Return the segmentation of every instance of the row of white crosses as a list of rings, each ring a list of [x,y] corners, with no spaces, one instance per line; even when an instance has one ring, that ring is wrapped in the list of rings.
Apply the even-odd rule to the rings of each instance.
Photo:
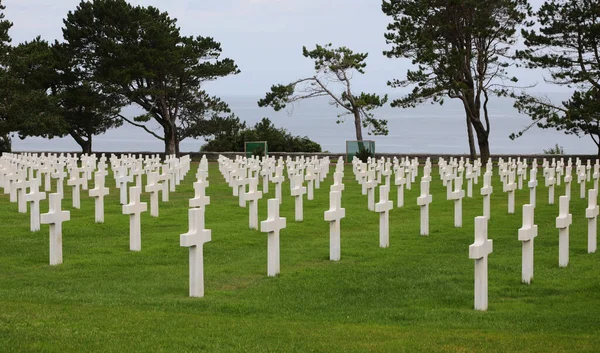
[[[31,231],[40,230],[40,223],[47,223],[51,225],[50,230],[51,236],[50,263],[54,265],[62,263],[62,223],[70,217],[68,211],[61,211],[61,203],[63,196],[63,180],[68,176],[67,184],[73,188],[73,208],[80,208],[80,191],[88,189],[88,182],[93,176],[95,187],[89,190],[89,195],[95,198],[95,221],[101,224],[104,220],[104,197],[110,192],[105,184],[107,173],[106,157],[102,155],[99,160],[94,155],[90,156],[84,155],[80,157],[68,155],[6,154],[0,160],[0,183],[6,192],[15,195],[14,201],[19,202],[19,212],[27,212],[26,202],[31,203]],[[146,204],[139,201],[142,190],[142,174],[151,172],[162,167],[158,156],[135,157],[131,155],[119,158],[113,155],[110,160],[115,170],[125,171],[137,183],[135,187],[130,188],[131,201],[123,207],[124,213],[130,215],[130,250],[135,251],[141,250],[140,214],[146,210]],[[170,156],[165,161],[171,171],[169,179],[176,183],[182,179],[189,169],[190,159],[188,155],[178,159]],[[40,216],[40,201],[46,200],[46,194],[40,190],[42,177],[45,182],[44,190],[51,191],[52,179],[56,179],[56,193],[50,195],[50,212]],[[158,216],[158,209],[153,206],[153,216]],[[29,188],[29,193],[25,192]]]

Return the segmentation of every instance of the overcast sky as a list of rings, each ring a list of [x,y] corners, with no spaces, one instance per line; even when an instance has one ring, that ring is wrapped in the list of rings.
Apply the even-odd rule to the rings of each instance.
[[[176,18],[183,34],[211,36],[222,44],[224,56],[234,59],[242,72],[238,75],[221,79],[207,86],[210,93],[218,95],[263,95],[274,83],[286,83],[312,73],[313,64],[301,54],[302,46],[314,47],[314,45],[331,43],[335,46],[346,46],[357,52],[369,52],[366,75],[354,78],[357,90],[378,93],[394,93],[385,83],[392,78],[403,78],[409,64],[406,60],[385,58],[381,52],[389,48],[383,36],[389,19],[381,12],[381,0],[143,0],[130,0],[131,4],[152,5]],[[62,38],[62,20],[70,10],[75,9],[80,0],[4,0],[6,18],[14,23],[11,33],[14,44],[29,40],[38,35],[49,41]],[[543,84],[542,72],[517,72],[523,84],[539,83],[538,91],[555,91],[563,89]],[[540,6],[542,0],[531,0],[534,9]]]

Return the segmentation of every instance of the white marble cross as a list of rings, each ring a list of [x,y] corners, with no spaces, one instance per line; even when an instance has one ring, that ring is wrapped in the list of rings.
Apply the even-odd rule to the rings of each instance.
[[[239,207],[245,208],[246,206],[245,196],[246,184],[248,184],[248,178],[246,177],[247,169],[243,168],[239,170],[240,175],[239,173],[238,177],[235,182],[238,190],[238,193]]]
[[[599,214],[600,210],[597,204],[598,191],[595,189],[590,189],[588,192],[588,208],[586,208],[586,217],[588,220],[588,253],[595,253],[597,248],[597,218]]]
[[[18,203],[18,213],[27,213],[27,205],[25,197],[26,191],[29,186],[29,182],[24,171],[17,180],[13,184],[16,192]]]
[[[303,188],[302,175],[298,174],[294,176],[295,181],[294,184],[294,188],[291,192],[291,196],[295,197],[295,221],[303,221],[303,196],[306,192],[306,187]]]
[[[530,190],[530,200],[529,204],[533,206],[535,209],[536,205],[536,189],[538,185],[537,176],[537,169],[536,167],[532,167],[530,171],[530,179],[528,183],[528,186]]]
[[[586,173],[585,166],[581,166],[577,172],[578,176],[578,181],[580,185],[580,199],[584,199],[586,195]]]
[[[330,191],[336,191],[341,193],[345,188],[345,186],[342,181],[343,177],[343,172],[334,172],[333,177],[334,181],[333,185],[330,186]]]
[[[204,297],[204,279],[203,246],[204,243],[211,241],[211,230],[205,229],[205,208],[192,208],[188,210],[189,228],[188,232],[180,235],[180,246],[189,248],[189,293],[190,297]]]
[[[523,225],[518,231],[518,240],[522,242],[522,283],[530,284],[533,278],[534,270],[534,239],[538,234],[538,226],[534,224],[534,206],[529,204],[523,205]]]
[[[375,188],[377,184],[375,177],[375,172],[370,170],[367,174],[367,181],[365,182],[365,186],[367,191],[368,203],[368,208],[370,211],[374,211],[375,203]]]
[[[389,200],[389,185],[381,185],[380,188],[380,200],[375,206],[375,212],[378,212],[380,215],[380,247],[385,248],[389,247],[389,212],[393,207],[393,202]]]
[[[464,190],[462,190],[463,179],[461,175],[455,178],[454,186],[455,185],[454,191],[451,194],[451,200],[454,200],[454,226],[458,228],[462,227],[462,199],[464,198],[465,194]]]
[[[517,188],[517,186],[515,183],[515,172],[513,171],[509,171],[507,175],[508,177],[508,182],[504,184],[504,192],[508,192],[508,214],[514,214],[515,212],[515,192]]]
[[[403,167],[399,167],[396,172],[395,177],[395,184],[397,187],[397,207],[401,209],[404,205],[404,185],[406,184],[406,180],[405,176],[404,169]]]
[[[286,218],[279,216],[279,203],[278,199],[268,199],[268,216],[267,220],[261,222],[261,232],[265,232],[268,233],[268,243],[267,276],[276,276],[280,271],[280,253],[279,236],[280,230],[286,228]]]
[[[467,181],[467,192],[466,196],[469,198],[473,197],[472,192],[473,186],[473,182],[477,174],[473,171],[473,167],[469,164],[466,168],[466,172],[465,177]]]
[[[122,213],[130,216],[130,251],[141,251],[141,213],[147,211],[147,203],[143,202],[140,202],[141,187],[130,187],[130,203],[122,206]]]
[[[244,196],[245,201],[249,201],[249,228],[258,230],[258,200],[262,198],[262,191],[257,191],[258,177],[254,177],[249,179],[249,190]]]
[[[128,174],[128,169],[125,165],[118,167],[117,172],[117,176],[115,177],[116,183],[116,187],[120,189],[120,204],[123,205],[127,204],[127,194],[128,190],[127,185],[128,183],[133,181],[133,176]]]
[[[554,168],[551,168],[547,169],[547,175],[545,181],[546,187],[548,187],[548,204],[553,205],[554,203],[554,190],[556,181]]]
[[[62,246],[62,223],[66,221],[70,220],[70,211],[61,211],[61,203],[62,199],[61,195],[57,193],[49,194],[49,212],[41,215],[41,224],[50,224],[50,265],[57,265],[63,263]]]
[[[168,166],[164,164],[161,168],[161,173],[156,181],[160,181],[162,185],[161,195],[162,202],[168,202],[169,200],[170,186],[169,188],[170,180]]]
[[[282,184],[285,179],[283,175],[283,166],[277,166],[275,176],[276,177],[272,178],[273,183],[275,183],[275,198],[277,198],[278,199],[280,204],[282,203]]]
[[[189,207],[192,208],[196,207],[203,208],[210,204],[210,197],[206,195],[206,189],[209,185],[208,181],[205,182],[201,180],[196,181],[198,182],[193,183],[193,186],[195,194],[194,198],[189,200]]]
[[[428,181],[421,181],[421,195],[417,199],[417,205],[420,206],[420,233],[423,237],[429,234],[429,205],[432,201],[432,195],[429,194],[429,189],[430,185]]]
[[[150,215],[153,217],[158,217],[159,215],[158,198],[158,194],[161,189],[162,191],[163,185],[159,181],[159,176],[158,172],[154,171],[150,171],[147,175],[147,184],[145,188],[145,191],[150,193]]]
[[[95,185],[94,189],[89,189],[89,196],[95,198],[95,223],[104,223],[104,197],[109,194],[109,188],[105,187],[105,179],[106,173],[104,173],[99,171],[94,174],[95,181]]]
[[[314,182],[317,177],[312,172],[312,167],[309,166],[307,169],[307,173],[304,179],[307,183],[307,200],[313,200],[314,198]]]
[[[31,203],[30,210],[30,230],[33,232],[40,230],[40,201],[46,199],[46,192],[39,192],[40,180],[35,178],[30,181],[30,192],[25,195],[25,200]]]
[[[488,256],[493,250],[493,241],[488,238],[488,220],[485,216],[475,217],[475,242],[469,246],[469,258],[475,260],[474,300],[474,306],[475,310],[487,311],[488,305]]]
[[[70,179],[67,181],[67,185],[72,187],[72,207],[78,209],[80,208],[80,188],[83,187],[84,181],[87,185],[87,179],[85,179],[85,175],[83,176],[80,175],[80,168],[74,167],[71,171],[70,175]]]
[[[341,257],[340,223],[341,219],[345,217],[345,209],[341,207],[341,198],[342,194],[341,191],[330,191],[330,209],[324,212],[324,220],[330,223],[330,261],[339,261]]]
[[[569,212],[569,205],[570,199],[566,196],[561,196],[559,199],[559,215],[556,219],[556,226],[559,230],[559,267],[567,267],[569,260],[569,227],[572,223],[572,216]]]
[[[489,221],[491,215],[490,210],[490,203],[491,195],[493,192],[493,187],[491,184],[492,173],[489,171],[485,171],[484,176],[483,186],[480,192],[483,197],[483,214]]]

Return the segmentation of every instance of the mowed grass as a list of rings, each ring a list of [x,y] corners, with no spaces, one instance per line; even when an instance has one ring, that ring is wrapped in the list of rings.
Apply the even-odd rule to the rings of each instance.
[[[453,201],[446,201],[446,192],[434,168],[429,237],[419,236],[418,182],[405,192],[405,207],[391,210],[390,248],[379,249],[379,214],[367,211],[367,197],[363,195],[349,165],[345,170],[343,202],[347,214],[341,225],[342,259],[338,263],[329,261],[329,224],[323,221],[323,212],[329,208],[328,191],[332,181],[332,172],[311,201],[304,200],[304,222],[294,222],[294,201],[285,182],[281,215],[287,218],[287,228],[281,231],[281,274],[275,278],[266,277],[267,234],[248,229],[248,208],[241,208],[214,163],[210,165],[210,204],[206,211],[206,227],[212,230],[212,241],[204,246],[205,276],[205,298],[188,298],[188,249],[179,246],[179,235],[188,231],[188,199],[193,197],[195,164],[168,203],[160,203],[160,218],[142,215],[142,252],[129,252],[129,217],[122,214],[112,176],[106,179],[111,193],[106,200],[105,224],[94,224],[94,200],[82,191],[81,210],[71,209],[70,188],[65,187],[64,209],[71,210],[71,220],[63,225],[64,264],[49,267],[48,225],[33,234],[29,230],[29,214],[18,214],[16,203],[10,203],[7,195],[0,195],[0,352],[27,351],[62,352],[83,351],[122,352],[147,351],[266,352],[381,352],[450,351],[545,352],[598,351],[600,340],[600,254],[587,254],[587,200],[580,199],[578,184],[572,185],[570,259],[568,268],[558,267],[558,230],[554,227],[558,211],[558,196],[564,194],[564,184],[556,188],[556,205],[547,204],[547,192],[540,172],[536,214],[539,234],[535,241],[535,276],[532,285],[521,284],[521,244],[516,237],[522,221],[522,205],[529,201],[529,189],[517,190],[515,215],[507,215],[507,199],[495,170],[489,238],[494,240],[494,251],[489,258],[489,311],[473,311],[473,260],[468,259],[468,246],[474,241],[473,219],[482,213],[481,184],[474,186],[474,198],[464,200],[463,228],[454,228]],[[259,220],[267,219],[266,199],[274,197],[274,185],[260,202]],[[392,187],[390,198],[396,201],[396,187]],[[46,200],[41,208],[44,213],[48,208]]]

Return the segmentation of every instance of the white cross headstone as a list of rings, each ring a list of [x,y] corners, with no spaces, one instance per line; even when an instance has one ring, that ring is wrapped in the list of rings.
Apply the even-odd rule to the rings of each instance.
[[[595,189],[590,189],[588,192],[588,208],[586,208],[586,217],[588,220],[588,253],[595,253],[597,246],[597,218],[599,214],[599,207],[597,204],[598,191]]]
[[[421,182],[421,195],[417,199],[417,205],[420,206],[420,235],[425,236],[429,234],[429,205],[432,201],[432,195],[429,194],[429,185],[430,187],[429,181],[423,180]]]
[[[380,247],[385,248],[389,247],[389,212],[393,207],[393,202],[389,200],[389,185],[381,185],[380,188],[380,200],[375,206],[375,212],[378,212],[380,215]]]
[[[147,203],[143,202],[140,202],[141,187],[130,187],[130,203],[122,206],[122,213],[130,216],[130,251],[141,251],[141,213],[147,211]]]
[[[39,192],[40,180],[35,178],[30,181],[30,192],[25,195],[25,200],[31,203],[30,210],[30,230],[33,232],[40,230],[40,201],[46,199],[46,192]]]
[[[306,192],[306,187],[302,187],[302,176],[298,174],[294,176],[295,181],[294,184],[294,188],[291,192],[291,196],[295,197],[295,221],[303,221],[303,196]]]
[[[467,195],[465,195],[469,198],[472,198],[473,196],[472,194],[473,182],[476,176],[476,172],[474,172],[472,167],[469,163],[469,165],[467,165],[466,172],[467,170],[465,177],[467,181]]]
[[[504,192],[508,192],[508,214],[514,214],[515,212],[515,192],[517,188],[517,186],[515,183],[515,175],[514,171],[510,171],[508,174],[508,181],[504,186]]]
[[[559,230],[559,267],[567,267],[569,260],[569,227],[572,223],[572,216],[569,212],[569,203],[570,199],[564,195],[559,198],[559,215],[556,219],[556,226]]]
[[[397,207],[401,209],[404,205],[404,185],[406,184],[406,180],[405,176],[404,169],[403,167],[399,167],[396,172],[395,177],[395,184],[397,187]]]
[[[147,184],[145,188],[145,191],[150,193],[150,215],[153,217],[159,217],[158,196],[158,192],[162,190],[163,186],[159,181],[159,175],[157,171],[152,171],[147,174]]]
[[[571,166],[567,166],[564,178],[565,186],[565,196],[571,197],[571,193],[572,173],[572,168]]]
[[[190,297],[204,297],[204,291],[203,244],[207,242],[211,241],[211,231],[205,228],[205,208],[192,208],[188,210],[189,226],[189,232],[180,235],[180,246],[185,247],[189,247],[189,293]]]
[[[128,174],[128,168],[125,166],[120,166],[117,170],[117,175],[115,178],[116,182],[116,186],[120,189],[120,204],[123,205],[127,204],[127,190],[128,192],[127,184],[133,181],[133,177]]]
[[[50,265],[57,265],[63,263],[62,248],[62,223],[66,221],[70,220],[70,211],[61,211],[61,203],[62,199],[61,195],[57,193],[49,194],[49,212],[41,215],[41,224],[50,224]]]
[[[80,175],[79,168],[74,167],[71,171],[70,179],[67,181],[67,185],[72,187],[72,207],[78,209],[80,208],[80,189],[83,185],[85,179],[87,185],[87,180]]]
[[[276,276],[280,271],[280,253],[279,236],[280,230],[286,228],[286,218],[279,216],[279,199],[268,199],[268,216],[267,220],[261,222],[261,232],[268,232],[268,248],[267,271],[267,276]]]
[[[365,186],[367,191],[368,203],[368,208],[370,211],[374,211],[375,203],[375,188],[377,184],[375,177],[374,171],[370,171],[367,175],[367,181],[365,182]]]
[[[538,226],[534,224],[534,206],[529,204],[523,205],[523,223],[522,228],[519,229],[518,234],[518,240],[522,242],[522,282],[530,285],[534,272],[534,239],[538,234]]]
[[[244,195],[244,199],[249,202],[249,228],[258,230],[258,200],[262,198],[262,191],[257,191],[258,177],[254,177],[249,179],[249,191]]]
[[[25,173],[22,173],[21,177],[14,183],[14,189],[16,192],[18,203],[18,213],[27,213],[27,205],[25,197],[26,191],[29,186],[29,181],[27,181]]]
[[[330,223],[330,261],[339,261],[341,257],[340,223],[341,219],[345,217],[345,209],[341,207],[341,191],[330,191],[330,209],[324,212],[324,220]]]
[[[491,181],[492,173],[488,171],[484,173],[484,179],[483,186],[480,193],[483,197],[483,214],[489,221],[491,215],[490,208],[490,199],[493,192],[493,186],[491,185]]]
[[[309,200],[313,200],[314,198],[314,182],[316,178],[316,176],[311,172],[312,168],[309,167],[306,174],[305,179],[307,183],[307,199]]]
[[[493,241],[488,238],[488,220],[485,216],[475,217],[475,242],[469,246],[469,258],[475,260],[474,300],[474,309],[484,311],[488,309],[488,256],[493,250]]]
[[[285,178],[283,175],[283,167],[281,166],[277,166],[276,169],[276,173],[274,178],[272,178],[273,183],[275,183],[275,198],[277,198],[278,199],[280,204],[282,203],[282,184]]]
[[[95,185],[94,189],[89,189],[89,196],[95,198],[95,223],[104,223],[104,197],[109,194],[109,188],[105,187],[105,178],[106,174],[101,172],[96,172],[94,177]]]
[[[536,189],[538,184],[537,177],[537,168],[533,167],[530,171],[530,179],[528,183],[528,186],[530,190],[530,200],[529,204],[533,206],[535,209],[536,205]]]
[[[546,185],[548,188],[548,204],[553,205],[554,203],[554,192],[556,180],[554,176],[555,172],[553,168],[548,168],[547,171],[546,181]]]
[[[454,191],[451,194],[451,200],[454,200],[454,227],[462,227],[462,199],[464,198],[465,194],[464,190],[462,190],[463,179],[461,175],[455,178],[454,186],[455,185]]]

